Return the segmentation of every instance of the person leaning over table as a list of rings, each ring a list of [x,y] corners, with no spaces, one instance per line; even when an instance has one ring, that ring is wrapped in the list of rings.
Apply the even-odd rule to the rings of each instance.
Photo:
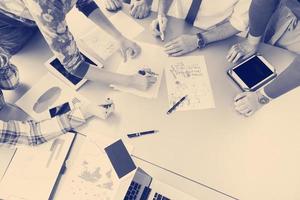
[[[25,121],[15,121],[17,120],[4,121],[0,120],[0,146],[13,146],[23,144],[23,145],[36,146],[46,142],[68,132],[73,131],[87,122],[88,119],[94,116],[99,118],[106,119],[114,110],[114,103],[109,99],[104,103],[112,105],[108,107],[101,106],[97,106],[93,104],[85,105],[82,104],[76,100],[73,101],[74,107],[71,111],[53,118],[40,121],[35,121],[31,120]],[[0,113],[2,112],[0,109]]]
[[[207,44],[228,38],[238,33],[247,29],[248,25],[248,12],[251,0],[224,0],[219,2],[208,0],[159,0],[158,11],[158,17],[151,23],[151,29],[155,36],[163,36],[161,35],[166,29],[168,20],[166,15],[170,8],[176,11],[175,12],[174,17],[185,19],[186,23],[193,25],[199,28],[199,32],[196,34],[183,34],[167,43],[164,47],[167,54],[171,56],[180,56],[198,49],[204,48]],[[160,31],[156,30],[159,25]]]
[[[121,9],[122,9],[123,3],[123,2],[126,3],[130,4],[130,13],[134,18],[141,19],[148,17],[151,11],[151,5],[153,0],[104,0],[106,8],[108,11],[115,12]]]
[[[250,27],[249,34],[246,40],[233,46],[228,53],[228,60],[231,62],[236,62],[241,59],[245,59],[256,53],[258,49],[261,40],[266,43],[286,49],[297,54],[299,54],[290,65],[269,84],[255,92],[245,92],[237,95],[235,99],[235,107],[237,111],[243,115],[248,116],[252,115],[256,111],[260,109],[264,105],[268,103],[272,100],[292,90],[300,85],[300,4],[300,0],[253,0],[251,6],[249,14],[250,16]]]
[[[120,51],[126,61],[128,55],[134,58],[140,53],[140,49],[138,45],[124,37],[112,24],[104,15],[93,0],[0,0],[0,54],[9,58],[23,48],[33,35],[39,29],[53,52],[63,65],[68,72],[80,78],[84,78],[93,81],[109,84],[123,85],[146,91],[157,79],[149,74],[145,77],[137,73],[133,75],[123,75],[103,70],[96,67],[85,62],[79,51],[73,36],[69,30],[65,18],[67,13],[75,6],[85,15],[96,24],[104,29],[118,41],[120,46]],[[0,79],[8,79],[5,77],[15,76],[15,79],[10,77],[11,82],[7,84],[6,89],[14,89],[18,84],[17,69],[14,67],[6,70],[6,74],[2,72]]]

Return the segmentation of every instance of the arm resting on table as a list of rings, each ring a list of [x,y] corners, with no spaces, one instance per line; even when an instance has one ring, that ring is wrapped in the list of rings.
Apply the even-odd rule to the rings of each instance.
[[[276,98],[290,91],[299,86],[300,86],[300,56],[299,56],[280,74],[279,74],[277,78],[272,82],[266,86],[265,86],[264,90],[267,95],[272,98]]]

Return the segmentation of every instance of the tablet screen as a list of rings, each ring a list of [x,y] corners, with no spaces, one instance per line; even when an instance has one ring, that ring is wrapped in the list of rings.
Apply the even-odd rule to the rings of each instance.
[[[248,87],[251,88],[262,81],[274,73],[256,56],[251,59],[234,69],[233,70]]]
[[[57,58],[56,58],[50,62],[50,65],[53,67],[61,74],[70,81],[73,85],[77,85],[82,79],[71,74],[67,71]],[[97,66],[96,64],[83,54],[81,53],[82,57],[83,55],[84,60],[90,64]]]

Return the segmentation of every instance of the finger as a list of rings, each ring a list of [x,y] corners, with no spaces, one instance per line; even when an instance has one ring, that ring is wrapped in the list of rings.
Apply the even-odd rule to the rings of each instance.
[[[110,10],[114,10],[115,11],[117,9],[114,2],[112,1],[107,2],[109,3]]]
[[[147,79],[150,84],[152,84],[156,83],[157,79],[156,77],[149,75],[151,76],[147,76]]]
[[[235,63],[239,61],[237,60],[240,60],[243,56],[243,54],[242,53],[238,53],[232,62]]]
[[[139,16],[141,12],[141,6],[137,6],[137,10],[134,16],[135,18],[139,19]]]
[[[179,52],[171,54],[171,56],[176,57],[178,57],[184,55],[186,53],[183,51],[179,51]]]
[[[135,58],[136,57],[140,54],[141,50],[141,49],[138,45],[134,44],[134,45],[131,49],[131,55],[130,53],[131,58]]]
[[[132,8],[130,12],[131,16],[135,17],[138,7],[134,5],[132,5]]]
[[[243,103],[244,104],[242,104],[235,106],[235,109],[241,111],[248,110],[248,106],[247,105]]]
[[[142,19],[144,15],[145,11],[145,7],[144,6],[140,6],[140,9],[138,15],[138,19]]]
[[[237,95],[236,96],[234,99],[235,102],[239,101],[247,96],[247,94],[248,93],[245,92],[241,93]]]
[[[253,115],[254,113],[254,111],[252,110],[249,111],[244,114],[246,117],[249,117]]]
[[[147,73],[151,73],[152,72],[150,68],[142,68],[141,70],[145,71]]]
[[[181,49],[181,46],[178,44],[176,43],[172,45],[167,47],[168,48],[165,48],[166,53],[167,52],[171,51],[175,49]]]
[[[150,13],[150,9],[147,5],[144,10],[144,13],[143,18],[146,18]]]
[[[238,52],[234,50],[231,54],[229,58],[228,59],[229,62],[232,62],[234,60],[238,53],[236,53]]]
[[[164,48],[167,48],[178,43],[178,39],[173,39],[175,40],[172,40],[165,45]]]
[[[123,58],[123,62],[127,62],[127,55],[126,50],[125,50],[122,48],[121,47],[120,52]]]
[[[116,0],[114,1],[117,8],[118,9],[120,9],[122,7],[122,3],[120,1]]]
[[[227,60],[230,58],[235,49],[235,47],[234,49],[235,45],[233,45],[228,52],[227,57],[226,55]]]
[[[175,47],[169,50],[166,50],[165,52],[170,55],[173,54],[177,53],[183,50],[181,47]]]

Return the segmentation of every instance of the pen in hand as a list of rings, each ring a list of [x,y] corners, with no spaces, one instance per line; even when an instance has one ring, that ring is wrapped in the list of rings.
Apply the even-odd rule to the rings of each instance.
[[[160,33],[160,37],[163,42],[165,38],[165,36],[164,32],[161,28],[162,24],[164,23],[163,20],[162,16],[160,15],[158,15],[158,23],[156,29],[157,27],[157,29]]]

